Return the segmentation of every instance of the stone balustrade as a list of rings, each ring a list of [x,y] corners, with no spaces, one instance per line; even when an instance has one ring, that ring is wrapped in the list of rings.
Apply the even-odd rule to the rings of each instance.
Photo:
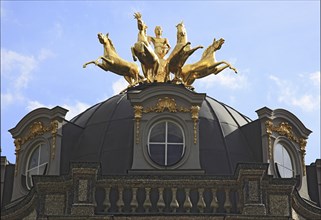
[[[241,205],[241,187],[236,180],[230,179],[214,179],[210,177],[202,175],[197,176],[193,175],[191,176],[107,176],[96,182],[96,212],[103,213],[117,214],[122,213],[169,213],[173,214],[178,213],[240,213]]]
[[[275,179],[267,174],[267,164],[239,164],[236,169],[234,175],[228,176],[214,176],[203,174],[165,174],[161,172],[141,175],[136,174],[116,175],[101,175],[100,165],[96,163],[73,163],[69,174],[64,176],[33,176],[34,187],[24,199],[18,202],[15,207],[7,206],[2,209],[2,219],[22,219],[26,216],[32,216],[37,215],[37,219],[67,219],[98,219],[113,219],[117,218],[122,219],[129,217],[135,219],[177,219],[182,216],[192,219],[203,216],[207,219],[212,219],[218,216],[229,216],[235,219],[247,215],[246,219],[289,219],[292,215],[292,207],[297,211],[304,214],[308,219],[319,215],[320,209],[314,208],[303,200],[295,191],[296,179]],[[311,213],[304,210],[312,210]],[[15,211],[18,206],[19,211]]]

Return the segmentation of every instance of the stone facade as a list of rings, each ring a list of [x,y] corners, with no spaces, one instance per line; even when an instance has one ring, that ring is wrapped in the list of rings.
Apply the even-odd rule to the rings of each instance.
[[[3,208],[1,219],[30,219],[34,218],[41,219],[172,219],[278,219],[290,219],[300,217],[300,219],[317,219],[321,217],[321,209],[307,203],[299,195],[295,187],[296,179],[276,179],[267,174],[268,170],[268,164],[239,164],[233,176],[178,175],[134,175],[104,176],[100,175],[100,166],[96,163],[76,163],[71,165],[70,174],[65,176],[34,176],[35,186],[24,199],[13,206]]]
[[[265,107],[257,111],[258,119],[253,121],[230,107],[204,94],[191,91],[182,86],[163,83],[157,84],[143,85],[129,90],[124,94],[117,95],[90,108],[70,121],[64,119],[67,110],[58,106],[51,109],[40,108],[29,113],[11,130],[16,146],[16,165],[9,164],[1,157],[1,219],[274,219],[321,219],[320,196],[321,169],[320,160],[306,169],[304,158],[307,139],[311,131],[293,114],[283,109],[272,110]],[[289,155],[291,167],[291,176],[280,176],[276,149],[280,144]],[[41,172],[30,174],[30,160],[39,148],[48,153],[45,169]],[[156,156],[166,159],[161,164],[151,153],[152,146],[163,146]],[[162,123],[164,129],[157,130],[156,134],[164,135],[156,141],[151,141],[154,127]],[[169,156],[167,145],[181,146]],[[167,141],[168,133],[181,141],[175,142]],[[175,162],[167,165],[167,157],[175,156]],[[41,161],[40,152],[34,157]]]

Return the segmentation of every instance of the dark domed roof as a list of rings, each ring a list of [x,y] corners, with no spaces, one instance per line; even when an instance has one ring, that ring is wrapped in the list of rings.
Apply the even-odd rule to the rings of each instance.
[[[126,174],[131,167],[133,154],[134,130],[134,112],[126,93],[113,96],[107,100],[93,106],[77,116],[63,126],[63,131],[61,163],[61,172],[67,174],[70,162],[97,162],[101,163],[102,171],[103,175],[112,174]],[[202,104],[199,114],[199,132],[200,156],[201,166],[205,173],[218,175],[233,174],[237,164],[241,162],[262,162],[261,156],[260,127],[258,123],[254,122],[234,109],[210,97],[206,97]]]

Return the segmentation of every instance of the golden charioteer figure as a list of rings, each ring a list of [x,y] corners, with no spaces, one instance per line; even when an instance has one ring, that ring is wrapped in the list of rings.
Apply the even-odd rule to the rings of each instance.
[[[104,45],[104,54],[97,59],[83,64],[84,69],[89,64],[94,64],[106,71],[109,71],[124,77],[129,84],[128,88],[142,83],[165,82],[171,82],[177,84],[182,84],[189,88],[193,88],[192,85],[195,80],[201,78],[214,74],[215,75],[227,68],[229,68],[237,74],[237,70],[227,61],[216,61],[215,56],[215,52],[220,49],[224,42],[223,37],[218,40],[214,39],[213,43],[205,49],[199,61],[191,64],[185,64],[188,58],[197,50],[203,48],[201,45],[191,49],[191,44],[187,39],[187,32],[182,21],[176,25],[177,31],[177,42],[167,59],[165,56],[170,51],[171,47],[167,38],[162,38],[162,29],[159,25],[155,27],[155,37],[147,36],[147,26],[143,20],[142,15],[138,12],[133,15],[137,21],[138,33],[137,42],[131,48],[132,57],[134,61],[138,60],[141,64],[142,75],[140,74],[139,67],[136,63],[127,61],[123,59],[118,55],[114,46],[107,34],[98,33],[99,42]],[[169,74],[173,74],[172,78]]]

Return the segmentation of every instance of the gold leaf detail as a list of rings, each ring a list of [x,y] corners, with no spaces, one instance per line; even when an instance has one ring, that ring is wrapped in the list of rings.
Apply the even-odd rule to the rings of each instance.
[[[300,147],[302,164],[303,164],[303,175],[307,174],[306,173],[305,164],[305,157],[304,159],[306,152],[305,148],[307,142],[305,138],[298,138],[294,133],[291,126],[287,123],[289,122],[282,122],[277,126],[275,126],[271,120],[267,120],[265,123],[266,129],[266,131],[268,135],[268,139],[269,143],[268,142],[269,148],[269,159],[272,160],[272,151],[271,136],[273,132],[275,132],[282,136],[284,136],[286,137],[293,142],[297,143]]]

